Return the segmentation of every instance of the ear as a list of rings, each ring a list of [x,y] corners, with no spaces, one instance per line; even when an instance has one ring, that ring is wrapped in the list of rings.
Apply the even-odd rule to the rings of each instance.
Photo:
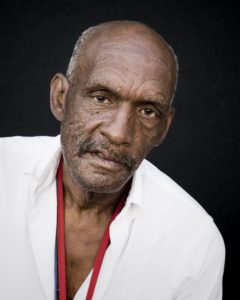
[[[157,144],[155,145],[157,146],[161,144],[165,138],[172,122],[175,114],[175,109],[172,107],[170,107],[170,109],[168,113],[167,114],[165,122],[165,126],[161,134],[161,136]]]
[[[53,114],[58,121],[62,121],[65,109],[65,105],[67,93],[69,89],[69,83],[67,79],[63,74],[58,73],[52,78],[50,86],[50,107]]]

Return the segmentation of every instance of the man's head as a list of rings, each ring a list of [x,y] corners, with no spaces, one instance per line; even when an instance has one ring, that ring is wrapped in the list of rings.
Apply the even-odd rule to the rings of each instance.
[[[51,108],[54,115],[61,123],[61,138],[64,160],[73,180],[86,190],[94,192],[114,192],[120,189],[130,178],[138,166],[154,146],[158,145],[163,141],[174,115],[174,111],[171,107],[171,102],[175,91],[177,76],[177,62],[173,51],[161,37],[153,30],[147,26],[137,22],[127,21],[117,21],[100,24],[87,30],[76,44],[67,73],[67,78],[60,74],[54,76],[51,83]]]

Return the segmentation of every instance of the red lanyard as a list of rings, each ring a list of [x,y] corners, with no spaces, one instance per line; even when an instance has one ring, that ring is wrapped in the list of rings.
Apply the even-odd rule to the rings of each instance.
[[[57,172],[57,232],[58,268],[58,288],[59,292],[58,299],[61,300],[66,300],[66,280],[65,257],[65,250],[64,227],[64,198],[62,180],[62,169],[63,159],[61,158]],[[106,229],[101,242],[94,265],[92,274],[86,298],[86,300],[91,300],[95,289],[96,284],[100,271],[104,256],[107,249],[110,241],[109,228],[112,222],[120,212],[126,200],[127,192],[125,192],[121,200],[120,200]]]
[[[57,250],[58,270],[58,274],[57,278],[58,278],[57,290],[58,292],[57,299],[62,300],[66,300],[66,280],[65,259],[65,248],[64,227],[64,198],[62,180],[62,169],[63,159],[61,158],[57,172]]]

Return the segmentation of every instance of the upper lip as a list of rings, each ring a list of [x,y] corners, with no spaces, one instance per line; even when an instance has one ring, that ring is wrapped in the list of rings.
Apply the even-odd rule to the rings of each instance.
[[[121,164],[121,161],[118,159],[113,155],[112,155],[107,151],[100,149],[102,150],[93,150],[88,152],[93,153],[94,153],[98,155],[104,159],[106,160],[115,162]]]

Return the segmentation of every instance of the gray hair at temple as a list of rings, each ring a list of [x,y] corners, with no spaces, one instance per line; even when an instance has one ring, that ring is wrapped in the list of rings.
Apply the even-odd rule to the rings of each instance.
[[[151,31],[159,40],[165,44],[172,56],[174,60],[176,67],[176,80],[174,89],[171,101],[171,103],[175,95],[177,85],[178,77],[179,66],[177,57],[173,49],[158,32],[157,33],[154,29],[147,25],[137,21],[123,20],[121,21],[112,21],[106,22],[93,26],[90,27],[84,31],[82,33],[79,37],[74,47],[73,53],[70,59],[70,61],[67,69],[66,76],[70,82],[72,82],[74,78],[75,71],[77,67],[79,58],[83,47],[99,29],[103,28],[112,24],[117,24],[121,25],[126,24],[126,25],[131,24],[137,24],[145,27]]]

